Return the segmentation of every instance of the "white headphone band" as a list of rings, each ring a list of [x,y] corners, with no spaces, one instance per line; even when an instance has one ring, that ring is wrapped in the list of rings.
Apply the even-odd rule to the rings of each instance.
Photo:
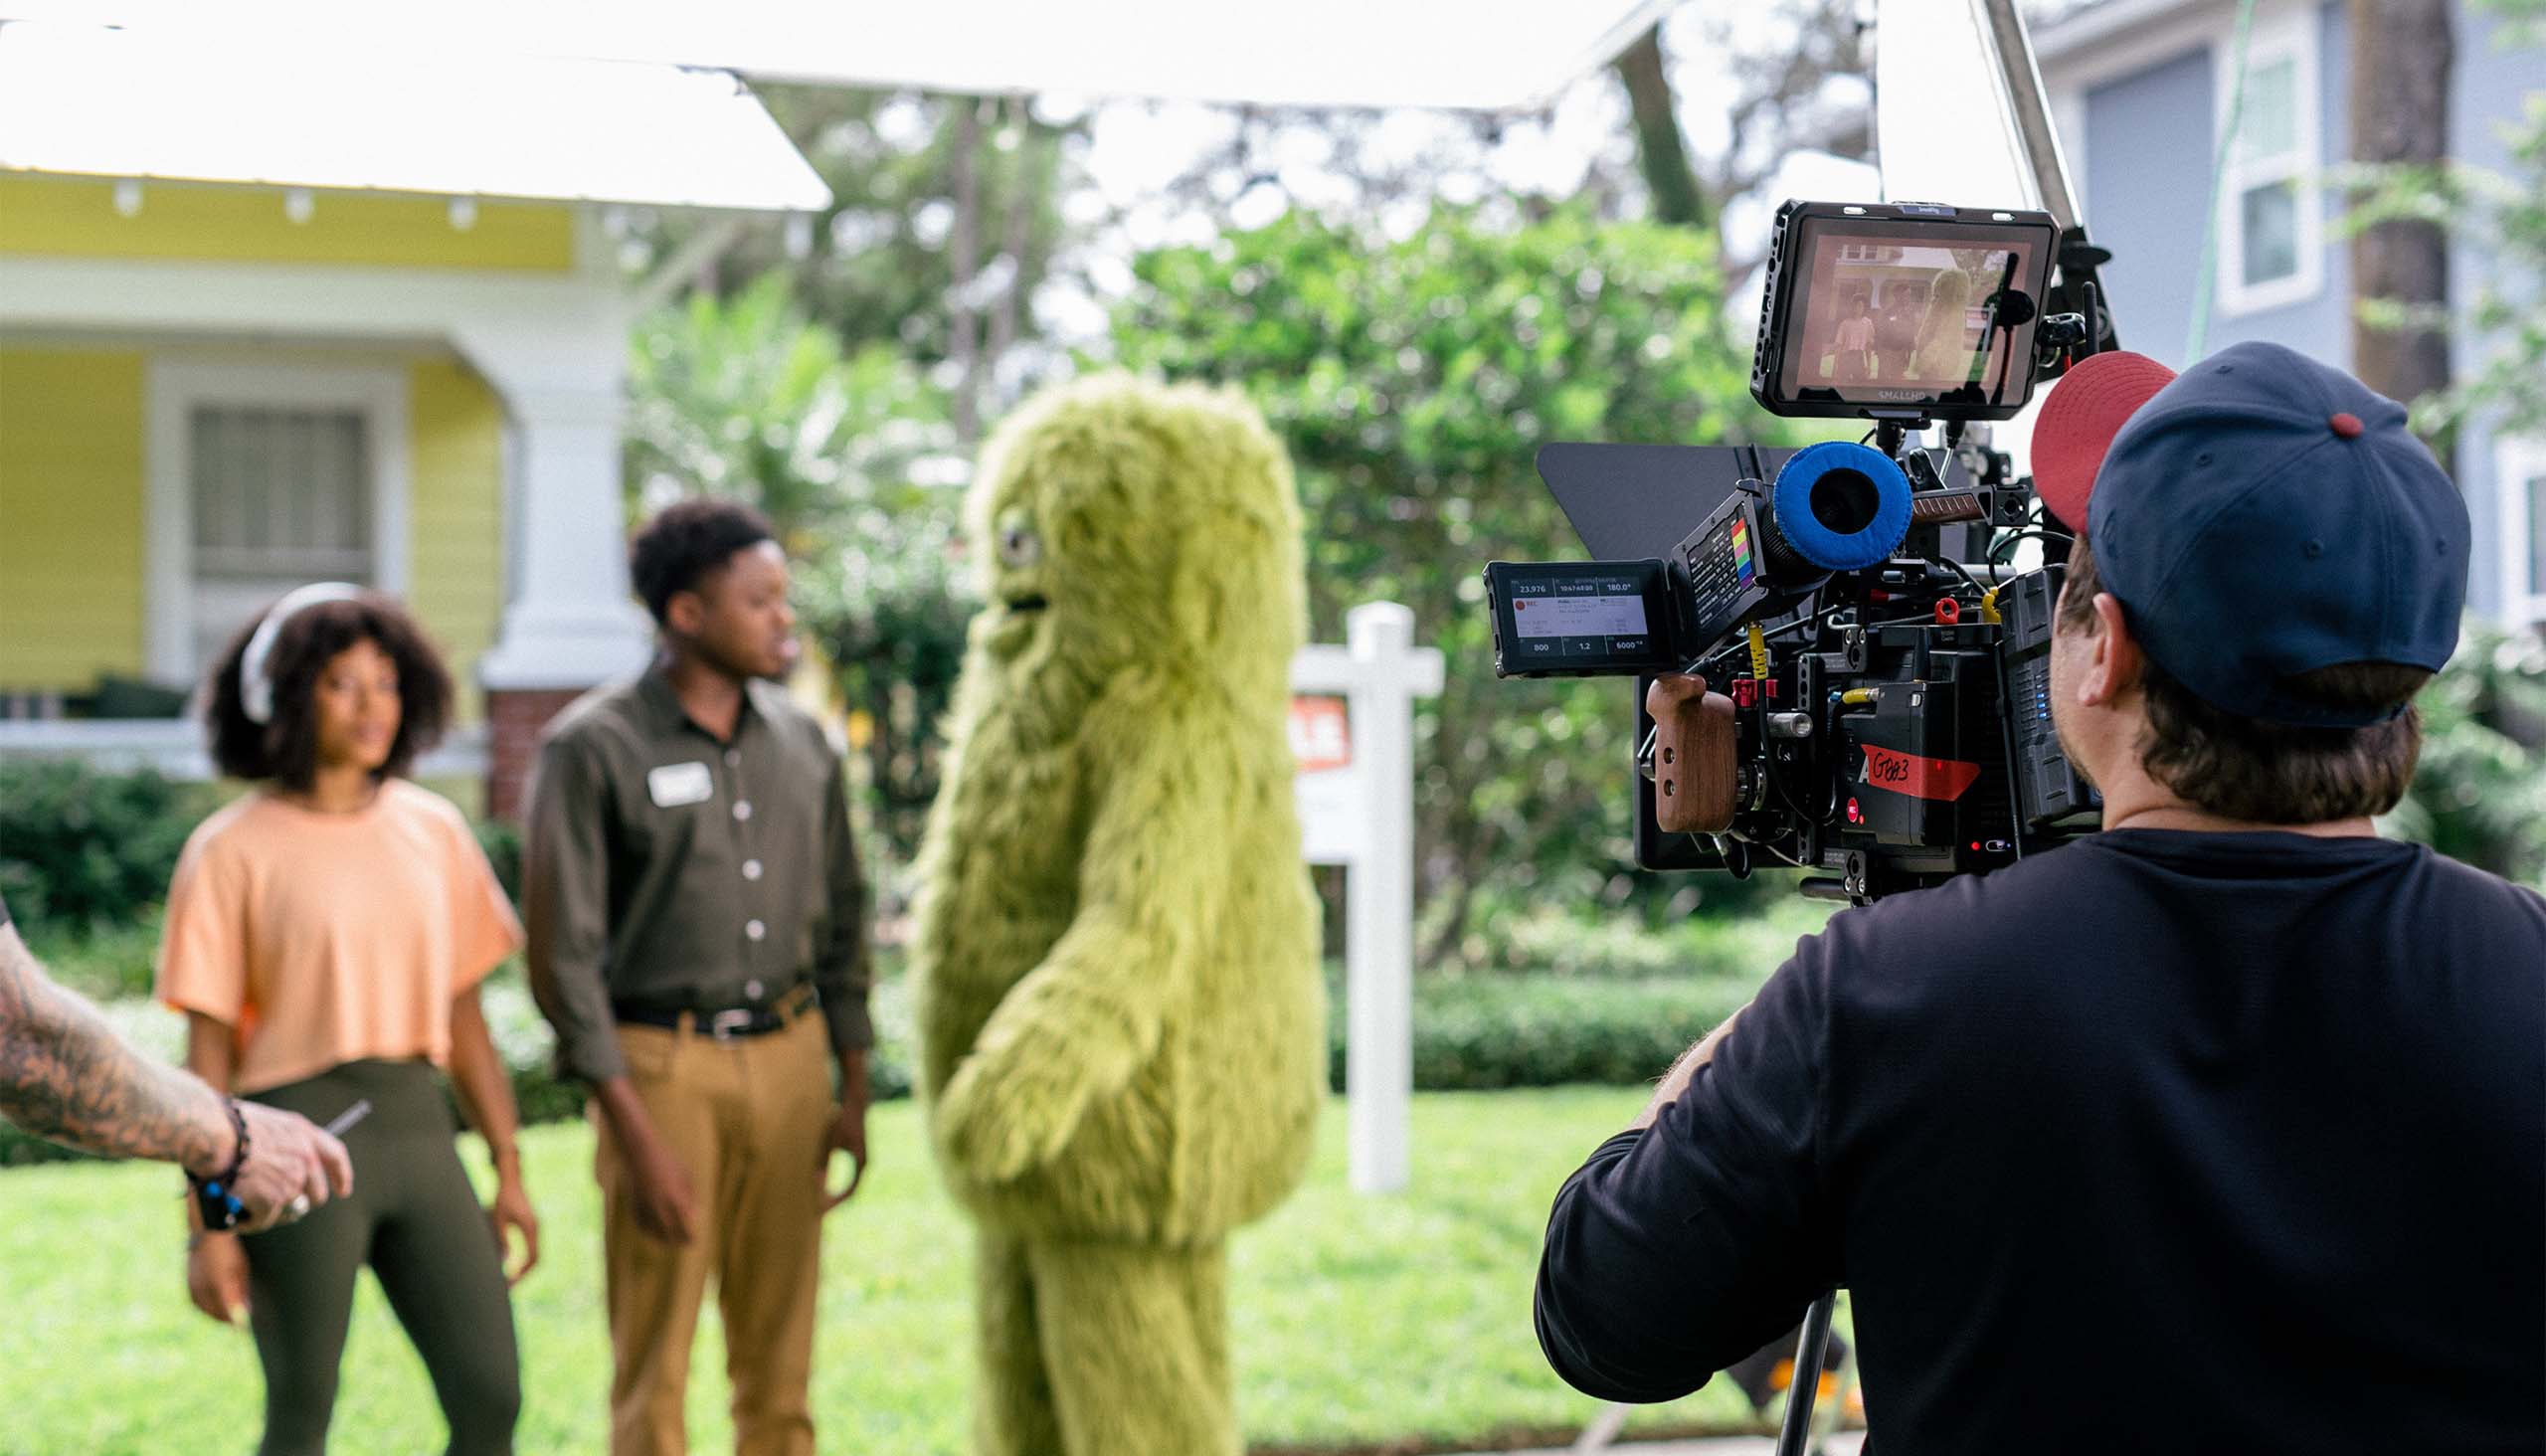
[[[342,582],[325,582],[302,586],[286,594],[264,616],[244,651],[241,663],[241,705],[246,718],[262,726],[272,723],[274,707],[270,657],[284,626],[300,611],[329,602],[358,600],[363,594],[362,587]]]

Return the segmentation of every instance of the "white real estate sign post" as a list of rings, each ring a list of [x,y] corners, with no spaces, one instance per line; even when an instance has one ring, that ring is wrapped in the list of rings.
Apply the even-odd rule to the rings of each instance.
[[[1304,646],[1292,663],[1294,698],[1291,723],[1300,770],[1296,783],[1306,858],[1312,863],[1343,865],[1347,871],[1347,1069],[1351,1181],[1358,1191],[1372,1193],[1400,1190],[1407,1183],[1407,1121],[1411,1087],[1411,990],[1413,867],[1411,784],[1411,707],[1413,698],[1440,692],[1444,665],[1438,649],[1413,646],[1413,614],[1405,606],[1384,602],[1362,605],[1348,614],[1348,644]],[[1332,696],[1343,695],[1341,716]]]

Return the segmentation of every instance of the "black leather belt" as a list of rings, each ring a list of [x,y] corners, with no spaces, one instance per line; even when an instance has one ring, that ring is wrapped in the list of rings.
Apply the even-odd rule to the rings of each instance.
[[[631,1003],[614,1003],[614,1016],[621,1023],[679,1030],[685,1022],[695,1033],[719,1040],[749,1038],[780,1031],[814,1003],[815,998],[811,984],[800,983],[766,1004],[717,1007],[671,1007]]]

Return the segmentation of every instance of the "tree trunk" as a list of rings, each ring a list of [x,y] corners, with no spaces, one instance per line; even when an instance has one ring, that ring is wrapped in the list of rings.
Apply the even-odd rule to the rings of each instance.
[[[2448,158],[2451,86],[2454,57],[2453,0],[2351,0],[2349,7],[2351,84],[2351,155],[2356,163],[2435,167]],[[2440,222],[2399,220],[2379,223],[2354,238],[2351,257],[2354,298],[2392,303],[2413,312],[2402,328],[2387,328],[2355,316],[2352,327],[2352,366],[2361,379],[2384,394],[2409,403],[2451,383],[2448,237]],[[2431,441],[2444,465],[2455,466],[2447,441]]]
[[[1636,137],[1639,166],[1650,193],[1655,219],[1711,232],[1717,224],[1716,210],[1690,161],[1685,139],[1677,121],[1674,95],[1667,73],[1657,24],[1645,32],[1613,63],[1628,95]]]
[[[1007,101],[1007,124],[1017,129],[1009,185],[1006,190],[1005,236],[1002,251],[1010,265],[1009,280],[997,302],[991,319],[987,363],[994,374],[1016,340],[1028,277],[1028,256],[1032,239],[1032,226],[1041,201],[1037,184],[1043,175],[1033,151],[1038,143],[1025,101],[1020,97]]]
[[[974,289],[979,260],[980,195],[978,165],[981,141],[980,100],[970,96],[954,97],[958,119],[952,164],[955,215],[948,249],[951,277],[949,359],[956,365],[960,376],[952,411],[959,440],[969,447],[979,436],[980,317]]]

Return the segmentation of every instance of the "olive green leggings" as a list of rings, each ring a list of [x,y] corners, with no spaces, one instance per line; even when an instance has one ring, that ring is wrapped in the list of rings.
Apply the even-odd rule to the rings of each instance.
[[[517,1350],[500,1250],[455,1149],[456,1130],[440,1076],[425,1062],[357,1061],[252,1097],[327,1125],[360,1100],[371,1103],[369,1114],[342,1135],[355,1172],[355,1191],[289,1224],[241,1240],[249,1262],[251,1322],[267,1381],[265,1430],[259,1456],[319,1456],[325,1449],[358,1271],[368,1263],[429,1372],[450,1429],[450,1456],[506,1456],[520,1404]]]

